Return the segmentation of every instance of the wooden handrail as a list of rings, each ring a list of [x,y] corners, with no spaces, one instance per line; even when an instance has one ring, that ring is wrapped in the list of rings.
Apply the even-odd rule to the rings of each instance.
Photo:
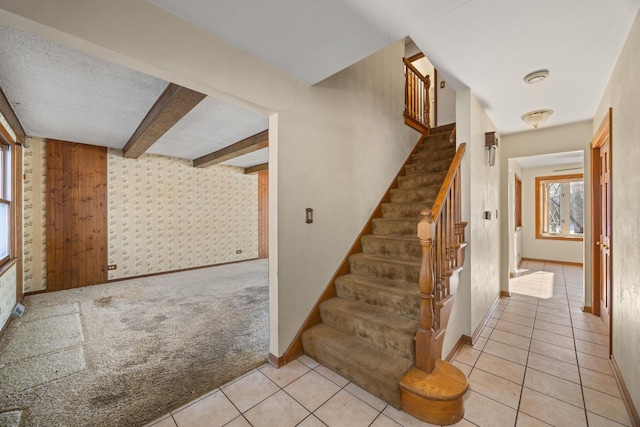
[[[425,134],[429,133],[430,123],[430,107],[429,92],[431,84],[430,77],[422,75],[413,65],[409,59],[403,58],[406,79],[405,88],[405,119],[406,123]]]
[[[418,224],[417,233],[422,249],[422,259],[419,273],[420,303],[419,328],[416,337],[416,368],[426,372],[432,372],[441,356],[443,338],[453,295],[450,286],[450,277],[460,270],[464,262],[464,250],[466,246],[464,235],[465,223],[461,221],[461,181],[460,177],[461,163],[467,146],[463,142],[458,148],[432,208],[421,211],[422,218]],[[443,321],[440,315],[443,308],[445,313]],[[445,309],[446,304],[449,308]]]
[[[454,125],[454,127],[450,135],[449,140],[450,143],[455,143],[456,131],[456,125]]]

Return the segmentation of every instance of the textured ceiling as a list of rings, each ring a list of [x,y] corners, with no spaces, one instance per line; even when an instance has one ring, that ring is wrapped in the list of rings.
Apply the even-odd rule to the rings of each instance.
[[[157,154],[180,157],[190,159],[194,159],[213,152],[263,131],[268,128],[268,117],[257,113],[211,97],[207,97],[202,101],[160,138],[147,152]]]
[[[0,24],[0,84],[22,124],[27,135],[119,148],[123,147],[153,104],[166,86],[166,82],[24,32]]]
[[[199,0],[152,0],[157,4],[213,34],[226,40],[305,82],[314,84],[396,40],[409,35],[456,91],[470,87],[483,104],[501,134],[530,130],[520,119],[521,115],[534,109],[549,108],[556,110],[546,125],[550,126],[586,120],[592,117],[640,4],[640,0],[540,0],[533,2],[506,0],[329,0],[325,1],[301,0],[221,0],[214,2]],[[550,69],[550,79],[537,85],[524,85],[523,78],[526,74],[542,68]]]

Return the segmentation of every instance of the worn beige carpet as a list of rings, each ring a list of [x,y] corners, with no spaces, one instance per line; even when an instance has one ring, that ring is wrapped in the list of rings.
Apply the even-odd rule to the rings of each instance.
[[[267,260],[255,260],[241,263],[25,297],[26,311],[22,318],[13,321],[0,342],[0,426],[141,426],[265,362],[268,354],[268,305]]]

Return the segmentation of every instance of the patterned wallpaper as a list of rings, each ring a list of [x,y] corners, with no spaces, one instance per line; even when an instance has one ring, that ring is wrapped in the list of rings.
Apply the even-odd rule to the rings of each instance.
[[[45,142],[40,138],[28,137],[23,150],[23,171],[24,175],[23,190],[23,242],[24,264],[24,279],[23,286],[24,292],[32,292],[46,289],[46,164],[46,153]]]
[[[0,277],[0,329],[3,328],[13,309],[16,303],[16,266],[14,265]]]
[[[258,228],[257,175],[245,175],[241,168],[223,165],[218,165],[207,168],[193,168],[188,160],[147,154],[136,160],[123,158],[120,150],[110,149],[108,155],[108,223],[109,243],[108,264],[117,264],[117,269],[109,271],[109,279],[114,279],[228,262],[258,257]],[[24,250],[25,262],[24,287],[26,293],[46,289],[46,155],[45,142],[38,138],[29,138],[24,151]]]
[[[257,175],[244,175],[242,168],[220,165],[207,168],[193,168],[189,160],[147,154],[136,160],[123,158],[120,150],[110,149],[108,156],[108,196],[109,264],[116,264],[118,269],[109,271],[109,279],[141,275],[253,258],[257,258],[258,213],[257,206]]]

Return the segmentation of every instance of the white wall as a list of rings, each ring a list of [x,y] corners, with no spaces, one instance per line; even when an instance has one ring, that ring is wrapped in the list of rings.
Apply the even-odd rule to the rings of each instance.
[[[16,265],[14,264],[0,276],[0,330],[4,327],[8,320],[13,309],[17,302],[16,297]]]
[[[437,99],[437,125],[440,126],[456,122],[456,99],[457,95],[450,85],[446,82],[441,74],[438,74],[436,83]],[[441,83],[445,82],[445,87],[441,89]]]
[[[640,187],[640,145],[637,140],[640,132],[640,79],[640,13],[636,18],[599,106],[594,117],[592,133],[596,131],[611,106],[613,113],[612,138],[612,274],[612,300],[611,304],[612,342],[612,353],[619,367],[636,409],[640,410],[640,247],[640,199],[637,192]]]
[[[524,258],[547,260],[563,262],[579,263],[583,263],[584,247],[583,242],[579,240],[563,240],[541,239],[536,238],[535,186],[535,177],[561,175],[565,175],[569,172],[554,172],[554,170],[575,167],[582,167],[582,164],[569,164],[571,165],[554,166],[550,166],[535,168],[528,168],[522,169],[522,220],[523,224],[522,231],[522,253]],[[585,204],[585,208],[588,210],[589,206]],[[575,171],[574,173],[581,173],[581,171]],[[588,191],[587,187],[584,188]]]
[[[485,132],[495,131],[495,127],[487,115],[483,107],[473,93],[468,89],[457,93],[456,101],[457,131],[457,144],[467,142],[467,149],[462,166],[462,220],[468,222],[466,230],[466,240],[471,244],[467,247],[466,258],[443,347],[443,355],[447,355],[462,334],[470,336],[479,325],[486,314],[499,295],[500,249],[500,211],[496,219],[496,212],[499,208],[500,196],[499,181],[501,166],[497,161],[494,167],[488,166],[488,158],[485,146]],[[491,220],[484,220],[484,211],[492,212]]]
[[[278,310],[271,309],[271,320],[278,323],[278,343],[272,342],[271,353],[279,355],[285,351],[391,182],[403,164],[418,139],[418,134],[404,124],[402,112],[404,108],[403,42],[398,42],[312,87],[299,86],[294,109],[278,113],[277,165],[278,281]],[[306,207],[314,208],[314,223],[305,224]]]
[[[522,240],[523,226],[516,228],[515,221],[515,179],[516,175],[522,182],[522,169],[519,163],[514,159],[508,159],[508,163],[507,200],[507,208],[504,212],[508,226],[505,233],[508,237],[508,270],[509,274],[516,273],[520,265],[522,257]],[[521,208],[525,203],[521,200]]]
[[[583,150],[584,154],[585,164],[589,164],[589,145],[592,135],[592,123],[590,120],[571,124],[538,129],[506,135],[502,138],[499,151],[499,157],[504,169],[508,169],[508,159],[513,158],[561,152]],[[501,290],[509,291],[509,252],[505,251],[501,255],[502,261],[501,265],[500,282]],[[509,213],[508,196],[508,187],[509,173],[501,177],[501,187],[503,195],[501,199],[501,210]],[[591,272],[587,267],[584,271],[585,285],[585,305],[591,306]],[[508,221],[503,221],[501,225],[502,229],[502,244],[508,248],[508,241],[510,237]],[[591,237],[590,231],[587,227],[584,234],[584,244],[589,246]],[[584,265],[590,265],[591,259],[589,251],[584,251]],[[590,210],[585,210],[584,222],[589,225],[591,219]],[[590,206],[590,192],[586,191],[584,201],[584,206]],[[585,188],[590,188],[590,179],[587,173],[584,178]]]

